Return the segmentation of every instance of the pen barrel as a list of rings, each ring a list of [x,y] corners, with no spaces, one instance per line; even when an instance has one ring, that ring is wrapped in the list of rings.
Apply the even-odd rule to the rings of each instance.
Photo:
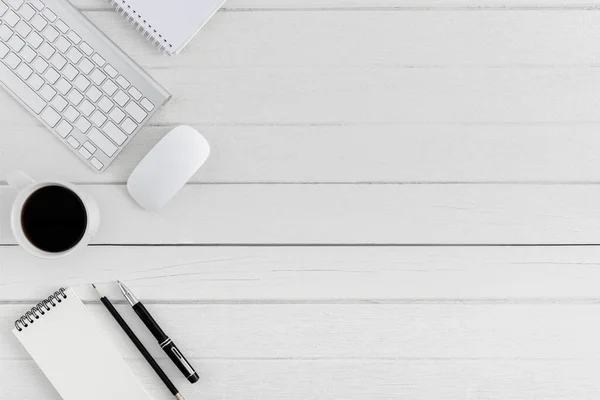
[[[182,373],[186,377],[190,383],[195,383],[200,379],[197,373],[181,352],[173,342],[169,340],[167,343],[161,346],[165,352]]]
[[[138,303],[132,306],[133,309],[137,314],[145,325],[160,344],[169,338],[168,337],[142,303]]]
[[[142,303],[137,303],[132,307],[137,314],[159,343],[160,346],[167,355],[173,362],[187,379],[190,383],[194,383],[198,381],[199,377],[195,370],[172,341],[160,327]]]

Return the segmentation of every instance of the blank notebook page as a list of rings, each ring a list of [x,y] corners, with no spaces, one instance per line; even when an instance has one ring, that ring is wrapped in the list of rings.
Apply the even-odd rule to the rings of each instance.
[[[165,38],[172,46],[171,52],[177,52],[183,48],[187,43],[221,6],[225,0],[126,0],[122,3],[126,4],[148,24]]]
[[[65,290],[67,297],[33,323],[19,331],[14,328],[13,332],[64,400],[152,400],[109,339],[105,336],[91,315],[72,289]],[[17,392],[14,398],[18,398]]]

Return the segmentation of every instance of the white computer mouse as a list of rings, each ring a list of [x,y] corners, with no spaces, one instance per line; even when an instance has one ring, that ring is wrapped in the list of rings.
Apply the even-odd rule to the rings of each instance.
[[[210,146],[204,137],[192,127],[182,125],[171,130],[161,141],[156,144],[132,172],[127,183],[127,189],[135,201],[144,209],[154,211],[159,210],[171,200],[206,161],[210,153]]]

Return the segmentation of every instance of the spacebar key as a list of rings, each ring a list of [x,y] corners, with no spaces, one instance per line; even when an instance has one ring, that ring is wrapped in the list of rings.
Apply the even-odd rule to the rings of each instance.
[[[35,114],[39,114],[43,110],[47,103],[31,89],[10,70],[4,64],[0,63],[0,80],[4,86],[31,109]]]

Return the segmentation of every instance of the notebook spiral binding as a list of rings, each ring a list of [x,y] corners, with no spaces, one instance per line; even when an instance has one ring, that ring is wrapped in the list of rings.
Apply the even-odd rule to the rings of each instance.
[[[128,5],[126,0],[108,0],[111,6],[119,13],[139,32],[150,42],[162,52],[166,55],[171,54],[167,51],[172,48],[172,45],[158,32],[138,13],[129,5]]]
[[[47,312],[52,310],[57,304],[62,302],[62,300],[68,298],[65,292],[66,288],[61,288],[56,291],[46,299],[43,300],[24,314],[24,315],[15,321],[15,327],[18,332],[22,331],[37,320]]]

